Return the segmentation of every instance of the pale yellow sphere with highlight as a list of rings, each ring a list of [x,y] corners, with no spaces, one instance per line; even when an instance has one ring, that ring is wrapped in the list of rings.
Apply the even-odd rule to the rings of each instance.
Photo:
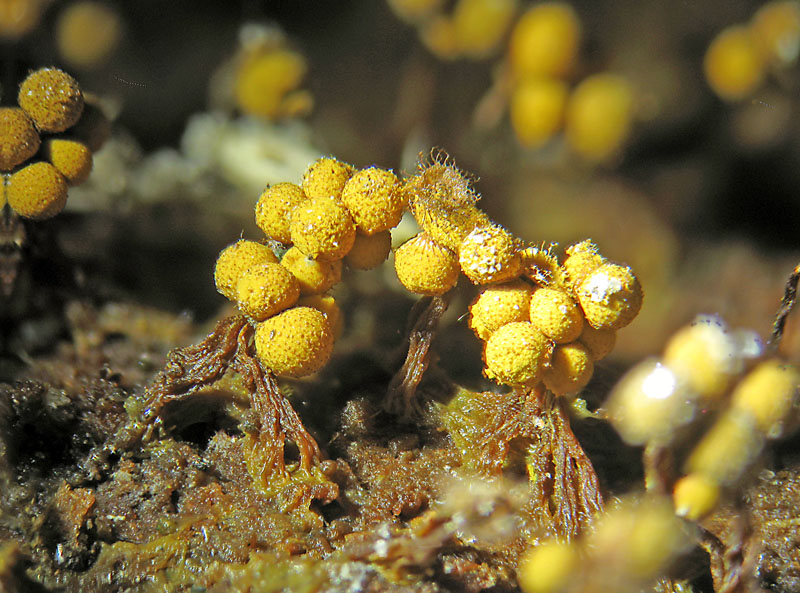
[[[290,230],[291,241],[298,249],[311,258],[329,261],[341,259],[349,252],[355,240],[356,230],[353,220],[348,210],[332,197],[309,198],[291,211]]]
[[[256,321],[262,321],[292,306],[297,302],[300,292],[299,283],[289,270],[277,263],[264,263],[246,268],[239,277],[236,287],[236,301],[239,308],[244,314]]]
[[[70,185],[79,185],[87,180],[92,170],[93,162],[93,154],[84,143],[77,140],[60,137],[46,139],[44,146],[44,153],[47,159],[67,180]]]
[[[269,247],[263,244],[247,240],[240,240],[223,249],[218,256],[215,267],[215,283],[217,291],[232,301],[236,300],[236,289],[239,278],[246,269],[256,265],[270,263],[277,263],[278,259]]]
[[[492,224],[476,228],[467,235],[461,242],[458,249],[459,264],[463,273],[475,284],[488,284],[507,281],[519,276],[522,272],[521,244],[512,234],[499,224]]]
[[[581,27],[579,19],[571,6],[563,2],[543,2],[531,6],[518,20],[512,31],[509,47],[509,59],[512,75],[518,79],[534,76],[564,77],[573,69],[577,58],[581,39]]]
[[[616,330],[626,326],[635,318],[641,307],[643,299],[643,292],[638,280],[629,267],[616,264],[607,263],[600,266],[584,278],[576,290],[577,297],[587,322],[596,329],[611,329]]]
[[[290,215],[293,209],[307,200],[307,196],[299,186],[293,183],[283,182],[271,186],[263,191],[255,207],[255,220],[258,227],[269,237],[287,245],[291,242],[290,223]]]
[[[634,92],[632,86],[624,77],[609,73],[600,73],[586,78],[574,89],[568,101],[565,116],[565,137],[571,149],[585,159],[596,162],[607,161],[618,154],[630,135],[634,113]]]
[[[587,385],[593,374],[594,368],[592,357],[587,348],[577,341],[572,343],[556,345],[553,351],[550,363],[543,376],[544,382],[548,389],[557,395],[575,394],[580,391]]]
[[[40,130],[50,132],[61,132],[74,125],[79,119],[83,110],[84,100],[81,90],[76,80],[68,74],[56,68],[42,68],[31,73],[21,84],[18,95],[18,104],[31,118]]]
[[[740,370],[741,362],[739,351],[740,346],[720,322],[711,318],[698,320],[680,330],[671,337],[664,350],[662,361],[674,371],[687,383],[687,387],[695,394],[705,400],[716,400],[724,396]]]
[[[30,117],[20,108],[2,107],[0,111],[0,171],[10,171],[15,167],[35,155],[39,148],[41,142],[40,137]]]
[[[332,197],[338,200],[346,183],[353,174],[354,170],[352,166],[336,159],[327,157],[323,157],[311,164],[306,170],[302,178],[301,185],[302,189],[309,198]]]
[[[420,233],[402,245],[395,251],[394,258],[395,271],[401,284],[409,291],[418,294],[432,296],[444,294],[456,285],[459,273],[458,260],[453,252],[435,242],[424,233]]]
[[[255,337],[256,352],[261,363],[276,376],[301,377],[309,375],[321,369],[328,361],[333,350],[334,336],[328,319],[324,313],[313,307],[302,306],[288,309],[258,324],[256,328]]]
[[[344,262],[351,267],[356,269],[367,270],[375,268],[382,264],[388,257],[391,251],[391,234],[389,230],[371,235],[365,235],[357,232],[355,241],[352,248],[344,259]]]
[[[554,78],[537,77],[524,79],[513,88],[509,103],[509,112],[511,124],[517,138],[522,145],[531,148],[537,148],[541,147],[551,140],[561,129],[568,95],[568,89],[565,82]]]
[[[509,323],[501,327],[491,334],[485,345],[484,351],[485,373],[487,377],[501,384],[532,387],[541,380],[545,367],[549,364],[554,344],[530,322],[522,321]]]
[[[370,167],[356,172],[346,182],[341,193],[341,201],[350,212],[358,229],[362,234],[371,235],[391,229],[398,225],[402,217],[405,205],[404,195],[399,180],[392,171],[375,167]]]
[[[342,260],[328,261],[316,260],[307,256],[296,247],[291,247],[283,256],[280,263],[295,276],[299,284],[301,294],[306,295],[325,293],[341,280],[342,266]]]
[[[561,290],[550,288],[539,288],[532,294],[530,306],[530,321],[547,336],[557,343],[566,343],[577,339],[581,333],[584,323],[583,312],[569,295]]]
[[[9,176],[6,182],[6,197],[8,205],[21,217],[36,220],[51,218],[61,212],[66,204],[68,187],[66,179],[58,171],[54,166],[46,162],[36,162],[26,166]]]
[[[470,314],[469,326],[481,340],[487,340],[494,331],[511,322],[528,321],[530,313],[530,301],[534,288],[529,284],[521,280],[516,280],[509,283],[485,286],[469,307]]]

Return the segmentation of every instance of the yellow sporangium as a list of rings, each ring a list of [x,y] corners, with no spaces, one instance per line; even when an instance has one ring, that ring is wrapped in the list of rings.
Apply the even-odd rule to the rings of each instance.
[[[538,148],[543,146],[551,140],[562,127],[568,94],[568,87],[562,80],[544,77],[533,77],[524,79],[517,84],[512,91],[509,103],[509,112],[511,124],[517,138],[522,145],[531,148]]]
[[[610,329],[617,330],[629,324],[637,315],[642,305],[643,293],[638,280],[629,267],[606,262],[587,275],[576,289],[576,296],[588,323],[596,329]]]
[[[405,206],[404,194],[401,190],[400,182],[394,173],[388,170],[375,167],[370,167],[356,172],[346,182],[341,193],[341,201],[350,212],[359,231],[365,235],[371,235],[392,229],[398,225],[402,217]]]
[[[594,361],[601,360],[612,351],[616,342],[616,331],[609,329],[596,329],[592,327],[587,323],[584,323],[582,331],[578,339],[587,349],[591,355]]]
[[[711,317],[701,317],[690,325],[680,330],[671,337],[664,350],[663,362],[686,382],[687,386],[693,393],[707,401],[720,400],[742,368],[742,361],[739,355],[739,346],[732,335],[719,319]]]
[[[582,331],[584,323],[583,312],[569,295],[565,291],[549,288],[539,288],[532,294],[530,306],[530,321],[542,332],[558,344],[570,342],[578,338]]]
[[[387,230],[371,235],[367,235],[357,232],[355,241],[352,248],[344,258],[344,262],[352,268],[363,270],[373,269],[383,263],[388,257],[391,251],[391,233]]]
[[[8,171],[32,157],[38,150],[41,142],[40,137],[28,115],[21,108],[2,107],[0,111],[0,171]]]
[[[750,416],[758,429],[771,439],[780,436],[789,425],[796,425],[798,420],[795,409],[800,389],[800,372],[795,366],[776,359],[770,359],[761,363],[744,377],[736,386],[731,396],[731,405],[733,409],[745,412]]]
[[[99,67],[111,57],[120,40],[122,29],[120,17],[107,3],[95,1],[81,1],[69,4],[60,12],[56,25],[55,37],[59,52],[64,60],[73,67],[87,69]]]
[[[718,502],[721,494],[719,484],[701,473],[691,473],[677,480],[673,488],[673,500],[676,514],[691,521],[697,521],[701,519],[714,509]]]
[[[463,239],[476,228],[491,225],[491,219],[475,205],[479,197],[473,189],[465,175],[456,167],[444,161],[435,161],[428,165],[420,164],[418,174],[406,180],[404,188],[409,207],[416,221],[429,236],[440,245],[457,252]]]
[[[43,68],[33,72],[22,82],[18,95],[18,104],[31,118],[40,131],[55,132],[61,132],[73,126],[80,118],[84,103],[83,95],[77,81],[70,75],[56,68]]]
[[[565,281],[574,292],[586,276],[607,261],[603,256],[599,254],[597,247],[592,241],[588,239],[569,246],[566,250],[567,257],[562,264],[563,275]]]
[[[269,237],[282,243],[287,244],[291,243],[290,224],[290,215],[293,209],[308,199],[302,189],[294,183],[282,182],[266,188],[262,193],[255,207],[255,217],[256,225]]]
[[[70,185],[78,185],[87,180],[92,170],[93,160],[92,153],[85,144],[77,140],[61,137],[49,138],[44,142],[43,151],[46,158],[66,179]]]
[[[5,192],[8,205],[21,217],[37,220],[50,218],[61,212],[66,204],[68,187],[66,180],[52,164],[45,162],[36,162],[26,166],[8,177],[6,184]]]
[[[551,357],[553,344],[547,337],[530,322],[511,322],[494,331],[487,341],[484,350],[485,374],[489,378],[506,385],[531,387],[538,383]]]
[[[267,262],[246,268],[240,275],[236,285],[236,301],[239,308],[244,314],[256,321],[262,321],[292,306],[297,302],[300,292],[300,284],[290,271],[280,264]]]
[[[299,87],[307,69],[306,61],[300,54],[284,47],[265,44],[247,50],[241,59],[236,70],[234,92],[235,99],[238,107],[247,114],[272,119],[294,114],[287,113],[285,102],[288,95]]]
[[[217,291],[230,300],[236,301],[236,289],[239,278],[244,271],[252,266],[269,263],[277,263],[278,259],[270,248],[263,244],[247,240],[240,240],[223,249],[218,256],[215,267],[215,283]]]
[[[521,555],[517,571],[517,577],[520,587],[524,593],[552,593],[562,590],[576,570],[580,561],[579,547],[572,543],[548,540],[530,549]]]
[[[587,77],[574,89],[567,103],[565,118],[565,137],[572,150],[587,160],[598,162],[608,161],[618,153],[630,135],[634,112],[634,94],[631,85],[624,77],[608,73],[602,73]]]
[[[348,210],[334,197],[318,197],[309,199],[293,209],[291,213],[290,228],[291,241],[298,249],[311,258],[329,261],[341,259],[349,252],[355,240],[356,230],[353,220]]]
[[[311,259],[296,247],[291,247],[283,256],[280,263],[293,274],[299,283],[300,293],[304,295],[320,294],[326,292],[341,280],[342,260],[328,261]]]
[[[327,157],[323,157],[311,164],[305,171],[301,181],[301,186],[306,195],[310,198],[327,197],[332,197],[339,200],[343,189],[346,183],[355,171],[352,166],[336,159]]]
[[[452,27],[456,45],[460,55],[474,59],[478,59],[488,56],[497,48],[513,17],[517,7],[517,0],[459,0],[454,8],[452,16]]]
[[[545,370],[543,380],[547,388],[555,394],[560,396],[577,393],[587,385],[592,376],[594,368],[592,358],[587,348],[578,342],[555,345],[549,365]]]
[[[732,26],[721,31],[714,39],[706,52],[703,65],[707,82],[714,92],[723,99],[729,101],[741,100],[754,92],[761,84],[766,73],[764,62],[764,57],[752,32],[744,26]]]
[[[522,271],[521,242],[498,223],[475,227],[460,243],[457,251],[462,272],[475,284],[487,284],[507,281],[519,276]]]
[[[258,324],[255,333],[255,342],[257,354],[263,366],[278,376],[301,377],[314,373],[326,364],[332,352],[334,340],[333,332],[326,315],[316,308],[305,306],[299,306],[284,311]]]
[[[574,68],[581,40],[581,27],[579,19],[570,5],[563,2],[544,2],[533,5],[519,18],[512,31],[509,48],[509,60],[513,77],[519,79],[535,76],[562,77],[566,75]]]
[[[491,285],[484,287],[469,307],[470,313],[469,326],[481,340],[488,340],[491,334],[502,326],[515,321],[528,321],[530,313],[530,299],[534,289],[531,285],[521,280],[516,280],[505,284]]]
[[[395,271],[400,282],[409,291],[418,294],[432,296],[445,294],[457,284],[459,272],[458,262],[455,253],[433,241],[426,233],[420,233],[403,244],[395,251],[394,258]]]

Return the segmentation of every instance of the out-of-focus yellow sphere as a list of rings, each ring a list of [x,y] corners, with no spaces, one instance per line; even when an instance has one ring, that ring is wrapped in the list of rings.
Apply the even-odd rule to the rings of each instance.
[[[714,92],[724,100],[735,101],[746,97],[755,91],[761,84],[765,75],[764,58],[755,39],[750,30],[742,26],[735,26],[722,30],[712,42],[704,57],[704,70],[707,82]]]
[[[581,27],[579,19],[570,5],[562,2],[546,2],[533,6],[525,12],[517,22],[512,32],[509,47],[509,58],[512,74],[517,78],[536,76],[562,77],[568,74],[574,66],[579,49],[581,37]]]
[[[552,78],[537,78],[526,79],[515,87],[510,98],[510,116],[512,127],[520,143],[528,147],[537,148],[543,146],[561,129],[568,92],[567,86],[563,81]]]

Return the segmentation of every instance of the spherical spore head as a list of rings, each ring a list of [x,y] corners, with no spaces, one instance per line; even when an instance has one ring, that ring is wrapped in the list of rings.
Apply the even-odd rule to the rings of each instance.
[[[629,267],[611,263],[607,263],[598,267],[584,278],[576,290],[579,303],[589,324],[596,329],[619,329],[629,324],[637,315],[641,307],[643,299],[643,292],[638,280]]]
[[[395,251],[394,258],[395,269],[399,280],[406,289],[416,294],[432,296],[444,294],[455,286],[458,280],[459,268],[455,253],[435,242],[424,233],[420,233],[403,244]]]
[[[9,206],[21,217],[37,220],[50,218],[61,212],[66,204],[68,187],[66,180],[52,164],[45,162],[36,162],[26,166],[9,176],[6,185],[6,197]]]
[[[67,180],[70,185],[79,185],[87,180],[91,172],[93,164],[93,154],[85,144],[77,140],[60,137],[46,139],[44,147],[44,153],[46,157]]]
[[[269,263],[277,263],[278,259],[269,247],[263,244],[252,241],[242,239],[228,246],[221,251],[217,259],[215,267],[215,283],[218,291],[230,300],[235,301],[237,296],[236,289],[239,278],[244,271],[252,266]]]
[[[485,345],[484,351],[485,375],[499,383],[515,386],[533,387],[539,382],[552,354],[553,344],[544,334],[528,321],[508,323],[491,334]]]
[[[291,242],[301,251],[311,258],[329,261],[342,259],[350,250],[355,240],[356,230],[353,220],[348,210],[332,197],[309,198],[291,211],[290,230]]]
[[[287,245],[291,242],[290,223],[290,215],[293,209],[307,200],[307,197],[300,186],[287,182],[283,182],[271,186],[263,191],[255,207],[255,220],[258,227],[269,237]]]
[[[342,264],[341,260],[330,261],[316,260],[307,256],[296,247],[291,247],[282,257],[281,264],[295,276],[298,280],[301,294],[308,295],[325,293],[341,280]]]
[[[509,60],[513,77],[518,79],[532,77],[563,77],[574,67],[579,49],[581,37],[581,24],[572,7],[566,2],[544,2],[532,6],[519,18],[512,31],[509,46]]]
[[[584,322],[582,331],[579,337],[579,341],[585,346],[592,356],[594,361],[600,360],[607,356],[614,348],[616,341],[616,331],[611,329],[596,329]]]
[[[475,284],[487,284],[507,281],[517,277],[522,273],[521,244],[512,234],[499,224],[492,224],[475,228],[461,242],[458,249],[459,262],[462,272]]]
[[[241,273],[236,285],[236,298],[237,304],[242,312],[253,320],[262,321],[292,306],[297,302],[300,292],[299,283],[289,270],[277,263],[269,262],[248,267]]]
[[[75,124],[79,119],[83,110],[84,100],[81,90],[76,80],[68,74],[56,68],[42,68],[31,73],[21,84],[18,96],[18,104],[31,118],[40,130],[50,132],[62,132]]]
[[[311,164],[306,170],[302,178],[301,186],[306,195],[312,199],[322,197],[340,199],[343,188],[353,174],[354,170],[352,166],[336,159],[327,157],[323,157]]]
[[[289,309],[258,324],[255,334],[255,342],[258,358],[265,367],[278,376],[301,377],[314,373],[323,367],[329,359],[333,348],[334,336],[327,318],[322,312],[315,308],[302,306]]]
[[[530,306],[530,321],[546,335],[558,344],[570,342],[578,338],[581,333],[584,322],[583,312],[569,295],[562,290],[551,288],[540,288],[532,294]]]
[[[370,235],[389,230],[398,225],[402,217],[405,205],[404,195],[397,177],[392,171],[375,167],[370,167],[356,172],[346,182],[341,194],[341,200],[350,212],[359,231],[366,235]]]
[[[4,107],[0,109],[0,171],[8,171],[32,157],[38,150],[41,142],[40,137],[30,117],[20,108]]]
[[[388,257],[391,251],[391,232],[387,230],[371,235],[367,235],[357,232],[355,241],[351,249],[344,260],[346,264],[353,268],[363,270],[367,270],[375,268],[382,264]]]
[[[507,283],[485,286],[469,307],[470,313],[469,326],[481,340],[487,340],[493,332],[508,323],[520,321],[528,321],[530,316],[530,300],[534,289],[531,285],[521,280],[516,280]]]
[[[587,385],[592,376],[594,367],[591,355],[586,347],[579,342],[556,345],[553,351],[551,360],[543,376],[544,384],[556,395],[565,395],[577,393]]]

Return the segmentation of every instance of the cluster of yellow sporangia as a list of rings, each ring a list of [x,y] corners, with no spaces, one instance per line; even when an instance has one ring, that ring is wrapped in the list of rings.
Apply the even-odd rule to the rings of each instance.
[[[683,462],[683,476],[675,482],[672,490],[677,513],[693,520],[701,518],[716,506],[724,491],[735,486],[759,456],[766,440],[780,436],[797,421],[796,405],[800,388],[800,369],[775,357],[764,357],[760,344],[751,332],[731,331],[719,318],[704,316],[677,332],[667,344],[661,358],[644,361],[632,369],[614,389],[607,403],[610,419],[625,441],[633,445],[653,444],[668,448],[681,435],[682,440],[693,433],[685,427],[711,413],[716,413],[716,418]]]
[[[20,85],[17,107],[0,107],[0,173],[3,177],[0,208],[7,203],[20,217],[34,219],[49,218],[59,213],[66,205],[68,186],[82,183],[87,179],[92,167],[92,153],[100,148],[108,136],[109,122],[98,107],[86,101],[77,81],[66,73],[55,68],[42,68],[31,73]]]
[[[260,197],[255,209],[256,223],[269,239],[279,242],[288,248],[279,259],[267,245],[252,241],[241,240],[223,250],[217,261],[215,275],[217,290],[235,302],[256,327],[255,338],[256,351],[262,364],[276,375],[299,377],[316,372],[328,361],[339,325],[340,311],[333,298],[325,294],[341,279],[343,262],[356,269],[367,269],[379,266],[388,257],[391,247],[390,229],[398,225],[404,210],[402,185],[392,171],[372,167],[358,170],[333,158],[322,158],[310,165],[299,184],[280,183],[267,188]]]
[[[541,382],[559,396],[581,390],[592,375],[594,363],[613,349],[616,331],[632,321],[642,304],[642,289],[629,267],[608,262],[588,240],[570,247],[562,265],[550,251],[529,247],[476,207],[478,197],[463,173],[450,163],[437,161],[420,166],[418,172],[401,182],[391,171],[372,167],[360,170],[331,158],[323,158],[309,166],[300,185],[281,183],[266,189],[256,207],[256,222],[269,238],[290,247],[279,260],[265,244],[242,240],[222,251],[217,263],[216,280],[218,290],[233,301],[256,324],[256,349],[263,364],[277,375],[300,376],[317,371],[328,360],[334,340],[329,318],[337,309],[329,296],[321,308],[319,298],[341,279],[342,262],[360,270],[375,267],[387,258],[391,245],[390,229],[397,225],[407,207],[423,230],[395,250],[395,269],[400,283],[412,293],[431,296],[442,295],[454,287],[461,273],[482,289],[470,308],[470,325],[484,342],[485,375],[504,385],[534,387]],[[294,310],[308,308],[302,320]],[[314,303],[303,300],[316,295]]]

